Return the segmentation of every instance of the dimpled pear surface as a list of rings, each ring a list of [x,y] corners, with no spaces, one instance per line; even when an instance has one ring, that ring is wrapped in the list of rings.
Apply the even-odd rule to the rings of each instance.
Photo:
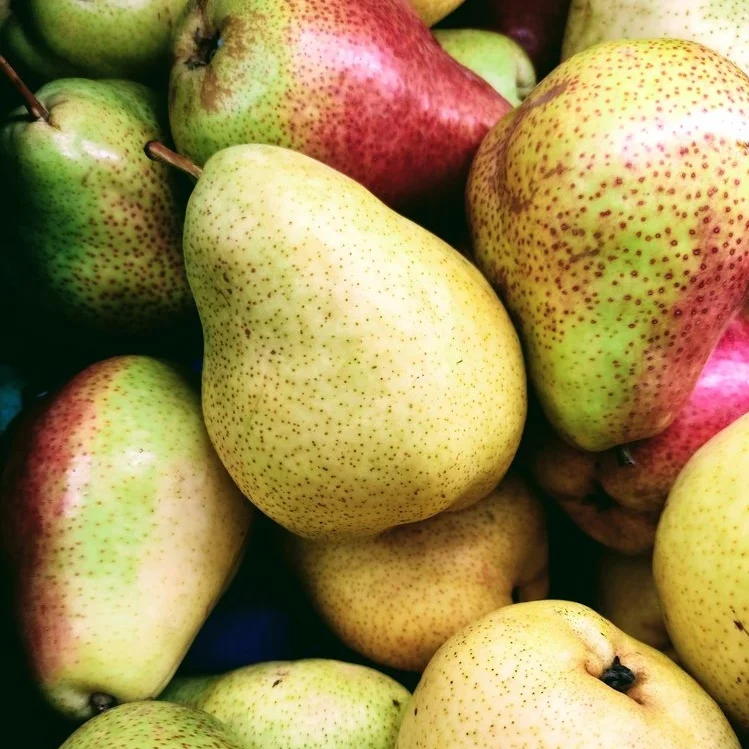
[[[408,690],[392,678],[371,668],[329,659],[305,659],[297,661],[280,661],[257,664],[217,676],[175,679],[165,692],[163,698],[203,710],[218,718],[242,739],[246,749],[392,749],[410,696]]]
[[[749,730],[749,415],[745,415],[707,442],[687,463],[670,493],[657,530],[653,564],[656,585],[663,609],[669,634],[679,656],[685,665],[744,731]]]
[[[94,692],[110,696],[118,703],[155,697],[172,675],[206,617],[233,574],[245,545],[252,508],[231,481],[211,446],[203,424],[197,391],[167,363],[144,356],[120,356],[89,366],[30,414],[12,444],[11,459],[3,477],[0,525],[15,575],[15,611],[33,677],[50,703],[61,712],[79,721],[94,714],[90,698]]]
[[[466,199],[477,264],[497,288],[515,319],[525,348],[530,379],[554,428],[569,441],[585,449],[597,451],[657,434],[670,424],[684,404],[728,320],[741,305],[749,285],[749,79],[730,62],[699,44],[676,40],[605,42],[568,59],[552,72],[515,111],[503,118],[484,140],[472,168]]]
[[[204,329],[203,412],[213,444],[238,486],[261,510],[293,532],[307,537],[373,533],[476,501],[489,492],[504,475],[517,449],[526,413],[524,369],[519,342],[501,302],[477,269],[447,244],[391,210],[355,181],[304,155],[274,146],[246,145],[222,150],[208,161],[189,201],[185,227],[185,263]]]
[[[203,712],[167,702],[144,701],[124,705],[110,710],[86,722],[69,737],[60,749],[246,749],[242,743],[223,725],[215,718]]]
[[[18,240],[4,252],[20,277],[51,311],[85,327],[115,332],[133,332],[157,328],[183,319],[194,310],[181,253],[182,227],[186,197],[184,178],[166,166],[149,160],[142,147],[150,139],[165,137],[167,125],[157,94],[143,85],[127,81],[93,81],[81,79],[60,79],[43,86],[36,95],[50,113],[50,122],[36,121],[22,114],[8,119],[0,131],[0,167],[10,186],[8,215]]]

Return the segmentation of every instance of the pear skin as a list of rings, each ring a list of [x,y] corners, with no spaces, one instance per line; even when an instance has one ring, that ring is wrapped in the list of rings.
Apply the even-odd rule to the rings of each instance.
[[[545,597],[548,591],[546,517],[541,504],[520,477],[509,474],[486,498],[459,512],[447,512],[418,523],[398,527],[371,538],[329,542],[288,537],[287,545],[293,564],[323,619],[343,642],[376,663],[403,670],[422,671],[441,644],[468,623],[517,599],[526,601]]]
[[[460,6],[463,0],[409,0],[423,22],[428,26],[432,26],[447,16]]]
[[[233,575],[245,547],[252,508],[233,483],[214,452],[202,421],[198,392],[172,365],[144,356],[120,356],[91,365],[31,411],[14,434],[3,479],[1,512],[3,540],[15,586],[15,613],[34,679],[50,704],[72,719],[83,720],[113,704],[152,698],[167,684],[202,624]]]
[[[177,678],[167,688],[161,698],[208,712],[229,727],[243,742],[244,749],[348,749],[352,747],[371,749],[392,749],[410,697],[408,690],[392,678],[369,667],[327,659],[307,659],[296,661],[276,661],[247,666],[219,676]]]
[[[193,0],[175,32],[174,60],[170,81],[170,124],[177,150],[200,166],[221,148],[244,143],[264,143],[298,150],[354,178],[391,206],[410,214],[427,206],[461,203],[470,163],[484,135],[512,106],[486,82],[453,59],[441,48],[406,0],[287,0],[279,4],[256,0]]]
[[[68,738],[60,749],[245,749],[242,743],[218,720],[204,712],[167,702],[141,701],[119,706],[93,718],[85,723]]]
[[[547,600],[520,603],[505,607],[467,626],[445,643],[431,660],[415,690],[399,734],[395,749],[505,749],[574,747],[578,749],[679,749],[703,747],[714,749],[739,749],[739,742],[719,707],[700,685],[663,653],[633,639],[588,607],[568,601]]]
[[[704,445],[690,460],[681,472],[669,495],[657,530],[653,560],[654,577],[668,632],[681,661],[743,731],[749,733],[749,553],[749,417],[748,413],[723,430]]]
[[[222,461],[244,494],[272,519],[299,536],[334,537],[374,534],[394,526],[424,519],[450,507],[470,504],[485,496],[504,476],[518,447],[526,414],[526,387],[522,354],[514,328],[500,301],[475,266],[449,245],[395,212],[352,179],[303,154],[278,147],[256,144],[227,148],[209,159],[188,203],[184,237],[185,264],[204,331],[203,411],[208,432]]]
[[[563,62],[520,105],[497,124],[482,143],[472,167],[466,198],[476,263],[497,288],[515,322],[524,345],[530,380],[553,428],[571,445],[594,452],[657,435],[672,423],[692,392],[700,373],[730,319],[743,304],[749,290],[749,183],[744,170],[749,139],[749,78],[727,59],[697,43],[675,39],[603,42]]]

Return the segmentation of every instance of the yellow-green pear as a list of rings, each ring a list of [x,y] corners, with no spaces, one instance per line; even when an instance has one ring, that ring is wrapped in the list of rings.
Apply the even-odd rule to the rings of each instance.
[[[229,147],[208,159],[189,200],[184,230],[184,258],[204,331],[203,413],[214,447],[238,486],[264,513],[299,536],[318,537],[372,534],[480,500],[503,478],[516,452],[526,416],[526,381],[519,339],[499,298],[473,264],[440,239],[393,211],[357,182],[311,157],[276,146],[254,144]]]
[[[392,678],[369,667],[328,659],[307,659],[296,661],[275,661],[244,667],[222,675],[202,677],[177,678],[169,685],[162,698],[205,711],[222,721],[240,738],[245,749],[392,749],[410,696],[408,690]]]
[[[287,542],[293,563],[319,613],[342,641],[376,663],[404,670],[422,671],[441,644],[468,623],[517,599],[530,600],[544,597],[548,591],[546,518],[542,505],[520,477],[510,474],[486,497],[463,511],[442,513],[424,521],[395,528],[374,537],[336,541],[302,539],[290,535]]]
[[[652,558],[651,554],[634,555],[624,554],[607,549],[602,552],[598,561],[594,595],[595,609],[620,629],[636,639],[666,653],[676,659],[665,625],[653,577]]]
[[[460,6],[464,0],[408,0],[419,16],[427,26],[432,26],[447,16]]]
[[[204,712],[167,702],[143,701],[121,705],[91,719],[78,728],[59,749],[244,749],[243,745],[220,721]]]
[[[728,426],[700,448],[683,468],[670,492],[657,529],[654,553],[654,576],[668,631],[680,660],[743,730],[749,730],[749,413]]]
[[[739,742],[720,708],[698,683],[663,653],[635,640],[589,608],[574,602],[546,600],[520,603],[500,609],[465,627],[441,647],[423,673],[403,720],[396,745],[397,749],[608,749],[739,749]]]

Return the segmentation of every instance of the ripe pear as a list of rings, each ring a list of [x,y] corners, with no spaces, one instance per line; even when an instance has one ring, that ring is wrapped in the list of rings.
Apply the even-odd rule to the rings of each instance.
[[[59,749],[244,749],[243,745],[229,729],[213,717],[203,712],[168,702],[142,701],[119,706],[93,718],[77,729]]]
[[[170,126],[178,151],[202,167],[210,155],[225,147],[246,143],[265,143],[294,149],[318,159],[356,179],[390,205],[409,212],[463,195],[470,163],[483,136],[512,106],[485,81],[454,60],[438,44],[406,0],[309,0],[269,4],[263,0],[193,0],[175,32],[174,62],[170,82]]]
[[[167,134],[166,115],[156,94],[141,84],[128,81],[94,81],[82,79],[59,79],[42,87],[35,96],[26,90],[28,115],[20,107],[6,119],[0,131],[0,166],[8,191],[8,220],[17,238],[13,246],[3,250],[20,283],[28,287],[34,305],[42,305],[42,317],[64,320],[72,325],[113,335],[159,330],[185,321],[195,312],[181,252],[182,227],[188,186],[180,174],[148,159],[143,152],[144,142]]]
[[[52,706],[72,719],[82,720],[114,704],[157,696],[171,678],[202,623],[232,577],[243,552],[252,508],[230,479],[211,446],[201,416],[199,396],[194,387],[169,364],[144,356],[119,356],[89,366],[30,412],[14,434],[3,479],[0,524],[15,588],[15,613],[33,677]]]
[[[676,2],[663,2],[659,0],[572,0],[565,29],[561,57],[565,59],[604,40],[657,38],[670,37],[699,42],[730,59],[744,71],[749,73],[749,51],[746,44],[746,37],[749,30],[749,5],[743,0],[680,0]]]
[[[510,37],[486,30],[470,29],[435,29],[432,34],[446,52],[485,80],[513,106],[518,106],[536,84],[536,76],[532,62],[522,46]]]
[[[545,515],[541,503],[520,477],[510,474],[488,496],[463,511],[442,513],[424,521],[398,527],[369,538],[338,541],[314,541],[289,536],[287,543],[292,561],[318,612],[340,640],[374,662],[397,669],[422,671],[441,644],[466,624],[517,599],[530,601],[548,595],[548,553]]]
[[[460,6],[463,0],[408,0],[426,26],[432,26],[447,16]]]
[[[246,749],[348,749],[352,747],[371,749],[392,749],[411,693],[391,677],[368,667],[327,659],[308,659],[296,661],[275,661],[244,667],[222,675],[174,679],[161,698],[205,711],[219,719],[237,735]]]
[[[528,432],[526,453],[533,477],[545,492],[554,498],[586,533],[604,545],[626,553],[646,553],[652,550],[657,523],[667,496],[681,470],[694,453],[714,435],[749,411],[749,317],[739,314],[729,323],[701,373],[691,394],[671,425],[658,435],[627,446],[627,454],[616,448],[597,453],[576,450],[557,437],[545,421]]]
[[[516,323],[525,350],[530,380],[554,429],[571,445],[594,452],[656,435],[670,425],[688,399],[707,360],[728,322],[743,304],[749,290],[749,181],[744,172],[749,134],[749,78],[727,59],[697,43],[673,39],[604,42],[567,60],[542,81],[520,106],[500,121],[482,143],[471,170],[466,200],[476,262],[500,293]]]
[[[726,718],[712,699],[695,681],[664,654],[630,637],[586,606],[566,601],[544,600],[506,606],[467,626],[442,646],[427,667],[413,695],[397,738],[396,749],[483,749],[532,747],[536,749],[622,749],[709,747],[713,749],[739,749],[739,743]]]
[[[16,33],[23,38],[22,47],[32,52],[23,62],[33,63],[33,59],[56,60],[65,69],[63,75],[91,78],[120,78],[147,81],[168,70],[171,36],[175,24],[188,0],[98,0],[91,2],[76,0],[13,0],[12,10],[19,27]],[[31,70],[49,80],[44,70],[32,66]]]
[[[685,666],[744,731],[749,731],[749,550],[747,519],[749,511],[749,417],[748,413],[723,430],[700,449],[684,467],[670,493],[657,530],[654,553],[654,576],[668,631],[679,657]]]
[[[526,414],[525,372],[518,338],[502,303],[475,267],[454,248],[389,208],[355,180],[299,152],[255,143],[223,149],[207,162],[188,203],[184,235],[185,263],[204,331],[203,414],[213,445],[240,489],[266,514],[292,532],[309,538],[375,534],[396,525],[422,520],[450,507],[466,506],[486,495],[504,476],[517,450]]]
[[[672,658],[676,658],[665,624],[653,577],[652,554],[631,555],[623,554],[609,550],[604,550],[598,561],[594,594],[594,609],[624,632],[636,639],[667,654]]]

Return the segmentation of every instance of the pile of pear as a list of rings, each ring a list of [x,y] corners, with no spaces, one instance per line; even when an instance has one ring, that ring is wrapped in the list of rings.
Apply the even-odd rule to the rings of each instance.
[[[1,292],[42,334],[82,353],[73,369],[19,401],[4,433],[0,482],[0,538],[13,589],[14,619],[36,689],[71,726],[65,749],[261,749],[567,747],[739,747],[749,728],[749,78],[732,40],[681,38],[670,26],[645,38],[574,36],[579,3],[572,3],[562,63],[537,83],[531,60],[516,43],[491,31],[430,29],[455,2],[390,0],[154,0],[142,3],[14,0],[0,27],[0,180],[4,194]],[[207,618],[237,576],[257,524],[265,528],[320,619],[365,665],[323,658],[253,663],[228,672],[188,678],[179,669]],[[559,507],[601,550],[592,605],[553,598],[549,516]],[[170,343],[181,329],[195,334],[200,346],[177,355]]]

